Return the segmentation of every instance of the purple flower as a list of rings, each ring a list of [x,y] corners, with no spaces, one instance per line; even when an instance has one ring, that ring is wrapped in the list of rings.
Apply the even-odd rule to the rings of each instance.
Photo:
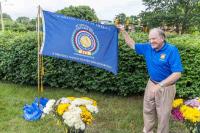
[[[177,108],[173,109],[171,110],[173,111],[171,111],[173,119],[179,121],[183,122],[184,120],[183,116],[179,109]]]
[[[185,101],[185,105],[193,107],[198,107],[196,108],[200,107],[200,102],[196,99],[193,99]]]

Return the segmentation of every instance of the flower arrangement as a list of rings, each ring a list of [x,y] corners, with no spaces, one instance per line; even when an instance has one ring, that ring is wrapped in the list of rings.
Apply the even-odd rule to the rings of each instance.
[[[65,97],[58,99],[57,101],[53,99],[41,98],[40,99],[36,98],[32,105],[25,105],[24,108],[24,118],[27,120],[32,121],[37,120],[41,118],[43,118],[47,115],[54,114],[52,115],[57,117],[55,118],[58,118],[59,123],[62,123],[68,133],[72,133],[74,132],[79,133],[84,132],[87,126],[91,124],[94,119],[92,115],[98,113],[97,102],[94,100],[87,97],[75,98],[77,97],[69,97],[63,98]]]
[[[196,99],[186,100],[185,101],[182,99],[176,99],[173,101],[172,110],[172,115],[173,119],[184,123],[191,133],[200,133],[200,98],[194,98]]]

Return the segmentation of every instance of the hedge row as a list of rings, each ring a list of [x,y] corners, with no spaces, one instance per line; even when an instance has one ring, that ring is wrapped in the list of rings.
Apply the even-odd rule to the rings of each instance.
[[[148,77],[143,57],[137,55],[129,48],[125,44],[124,40],[120,36],[119,43],[119,72],[117,76],[110,73],[101,69],[78,63],[70,61],[48,57],[44,57],[45,74],[44,79],[44,85],[57,88],[68,88],[77,90],[82,91],[96,91],[106,93],[111,93],[117,95],[121,95],[125,96],[130,95],[139,95],[143,93]],[[10,81],[21,84],[37,85],[37,52],[36,33],[31,32],[27,33],[11,33],[7,32],[0,35],[0,80]],[[183,76],[177,85],[177,92],[178,96],[183,97],[194,97],[200,94],[200,83],[198,82],[200,78],[200,71],[199,67],[200,59],[200,46],[198,41],[199,37],[195,36],[186,35],[184,36],[170,36],[169,41],[177,45],[181,54],[182,59],[185,71],[184,70]],[[137,33],[132,36],[139,42],[143,42],[147,39],[147,35],[142,33]]]
[[[195,97],[200,96],[200,54],[200,36],[198,35],[181,35],[179,36],[169,37],[168,41],[172,43],[177,45],[178,48],[181,55],[182,62],[184,67],[184,71],[182,75],[182,78],[178,81],[177,86],[177,92],[179,97]]]

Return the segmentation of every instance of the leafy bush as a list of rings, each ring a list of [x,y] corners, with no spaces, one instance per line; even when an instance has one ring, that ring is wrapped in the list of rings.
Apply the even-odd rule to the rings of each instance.
[[[195,97],[199,96],[200,92],[200,81],[199,83],[200,77],[200,44],[199,39],[200,39],[199,35],[181,35],[175,37],[169,38],[169,42],[176,44],[179,50],[181,57],[184,69],[184,71],[181,78],[177,83],[177,92],[180,98],[181,97]]]
[[[120,36],[119,41],[119,72],[117,76],[114,75],[104,70],[98,68],[94,68],[90,66],[84,64],[80,64],[75,62],[58,59],[50,57],[44,57],[44,64],[45,70],[44,83],[46,86],[66,88],[72,88],[76,90],[83,91],[96,91],[105,93],[109,93],[126,96],[129,95],[138,95],[143,93],[148,77],[144,59],[140,56],[136,55],[134,51],[127,46],[122,38]],[[10,33],[6,32],[6,33],[0,35],[0,54],[2,55],[0,58],[0,80],[5,80],[15,82],[15,83],[37,85],[37,50],[36,33],[32,32],[24,33]],[[185,35],[183,36],[170,36],[168,40],[172,43],[177,45],[179,49],[182,59],[183,65],[185,70],[181,79],[177,84],[177,92],[178,96],[183,97],[194,97],[200,94],[200,83],[198,82],[200,78],[200,71],[199,67],[200,59],[200,46],[198,41],[200,37],[196,36]],[[138,42],[145,42],[147,39],[147,35],[142,33],[136,33],[131,36]]]
[[[0,43],[0,49],[1,53],[0,62],[0,80],[1,78],[4,80],[10,81],[23,84],[23,83],[30,84],[36,84],[37,72],[37,53],[36,49],[37,49],[36,37],[36,33],[25,33],[9,32],[5,32],[0,38],[1,42]]]

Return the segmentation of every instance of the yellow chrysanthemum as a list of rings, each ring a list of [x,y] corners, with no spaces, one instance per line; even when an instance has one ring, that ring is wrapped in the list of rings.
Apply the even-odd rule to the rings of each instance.
[[[93,104],[93,106],[97,106],[97,102],[94,100],[90,98],[86,97],[80,97],[83,99],[88,100],[93,102],[92,106]]]
[[[183,105],[183,99],[177,99],[173,101],[172,107],[175,108],[180,106]]]
[[[93,102],[93,106],[97,106],[97,103],[94,99]]]
[[[193,123],[195,123],[200,122],[200,111],[196,108],[194,108],[184,105],[182,106],[181,106],[180,110],[183,115],[183,117],[187,120],[188,120]]]
[[[200,98],[198,98],[199,103],[200,102]]]
[[[80,106],[81,111],[82,109],[81,117],[84,123],[86,123],[88,125],[92,123],[93,117],[91,113],[89,112],[85,106]]]
[[[67,97],[68,99],[72,101],[76,99],[76,97]]]
[[[57,110],[56,110],[59,115],[63,115],[63,113],[67,110],[70,105],[71,104],[65,103],[67,104],[59,104],[57,108]]]

